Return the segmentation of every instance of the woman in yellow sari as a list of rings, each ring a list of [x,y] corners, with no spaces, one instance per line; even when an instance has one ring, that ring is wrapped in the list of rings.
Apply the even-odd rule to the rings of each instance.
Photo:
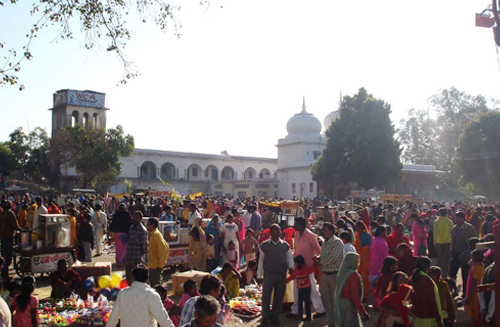
[[[370,249],[372,238],[371,234],[369,230],[366,226],[363,221],[360,220],[355,223],[355,227],[356,235],[354,245],[357,252],[360,256],[358,272],[361,275],[363,284],[363,298],[366,298],[371,288],[370,283],[368,277],[370,269]]]
[[[189,234],[190,235],[189,246],[190,268],[200,271],[206,271],[206,238],[204,230],[201,227],[202,218],[197,218],[194,223]]]

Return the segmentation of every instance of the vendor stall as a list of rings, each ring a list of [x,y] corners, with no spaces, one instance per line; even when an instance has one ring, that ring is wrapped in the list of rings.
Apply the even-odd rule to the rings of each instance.
[[[37,274],[49,273],[57,270],[57,262],[64,258],[70,266],[75,260],[75,251],[73,246],[71,246],[71,226],[68,215],[60,214],[39,214],[38,228],[35,230],[27,230],[21,231],[18,235],[18,243],[14,248],[14,254],[13,258],[15,271],[21,277],[28,274]]]

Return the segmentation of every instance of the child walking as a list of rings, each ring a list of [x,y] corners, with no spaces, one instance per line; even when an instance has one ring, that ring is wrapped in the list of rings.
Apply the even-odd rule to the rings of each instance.
[[[217,263],[215,255],[215,251],[213,241],[214,243],[214,236],[210,234],[209,233],[207,237],[206,258],[206,262],[207,272],[212,272],[216,267],[217,269]]]
[[[246,237],[243,242],[243,248],[245,255],[245,259],[244,259],[247,264],[251,261],[256,258],[256,254],[259,250],[259,245],[257,241],[253,236],[254,232],[251,228],[247,228],[246,231]]]
[[[294,279],[296,283],[299,293],[298,305],[299,311],[298,320],[311,321],[311,285],[309,276],[314,270],[313,268],[306,265],[303,256],[299,255],[294,258],[295,268],[294,273],[287,278],[287,283]],[[304,320],[303,316],[303,307],[305,306],[306,316]]]
[[[234,268],[238,266],[237,258],[238,260],[238,252],[236,248],[236,243],[235,245],[234,241],[230,241],[228,244],[227,256],[228,260]]]

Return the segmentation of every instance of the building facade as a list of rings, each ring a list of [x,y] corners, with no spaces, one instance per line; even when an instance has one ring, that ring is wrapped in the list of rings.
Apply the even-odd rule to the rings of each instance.
[[[311,168],[326,147],[326,140],[322,131],[323,127],[320,121],[306,110],[305,99],[303,99],[302,111],[289,119],[287,123],[287,135],[277,141],[277,158],[268,158],[233,156],[224,151],[219,154],[208,154],[145,149],[136,148],[130,157],[120,159],[123,165],[118,183],[111,188],[111,193],[127,193],[129,181],[135,190],[174,190],[180,194],[207,193],[224,196],[268,196],[288,199],[305,197],[312,198],[318,196],[318,183],[312,179]],[[106,128],[106,95],[100,92],[69,90],[58,90],[54,95],[52,114],[52,136],[56,135],[64,126],[78,124],[92,128]],[[433,166],[419,165],[403,165],[403,178],[392,192],[413,195],[417,197],[432,198],[437,172]],[[324,129],[329,128],[332,122],[340,116],[340,110],[333,110],[324,120]],[[66,179],[77,180],[77,175],[72,167],[63,167],[62,172]]]

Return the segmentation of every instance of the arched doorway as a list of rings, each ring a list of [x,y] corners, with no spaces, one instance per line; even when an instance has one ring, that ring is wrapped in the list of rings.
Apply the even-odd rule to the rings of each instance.
[[[145,161],[141,166],[141,178],[150,179],[155,179],[157,175],[156,166],[154,163],[150,161]]]
[[[166,181],[175,179],[175,174],[176,170],[175,166],[171,163],[169,162],[167,162],[163,164],[160,169],[160,176],[162,180],[166,180]]]

